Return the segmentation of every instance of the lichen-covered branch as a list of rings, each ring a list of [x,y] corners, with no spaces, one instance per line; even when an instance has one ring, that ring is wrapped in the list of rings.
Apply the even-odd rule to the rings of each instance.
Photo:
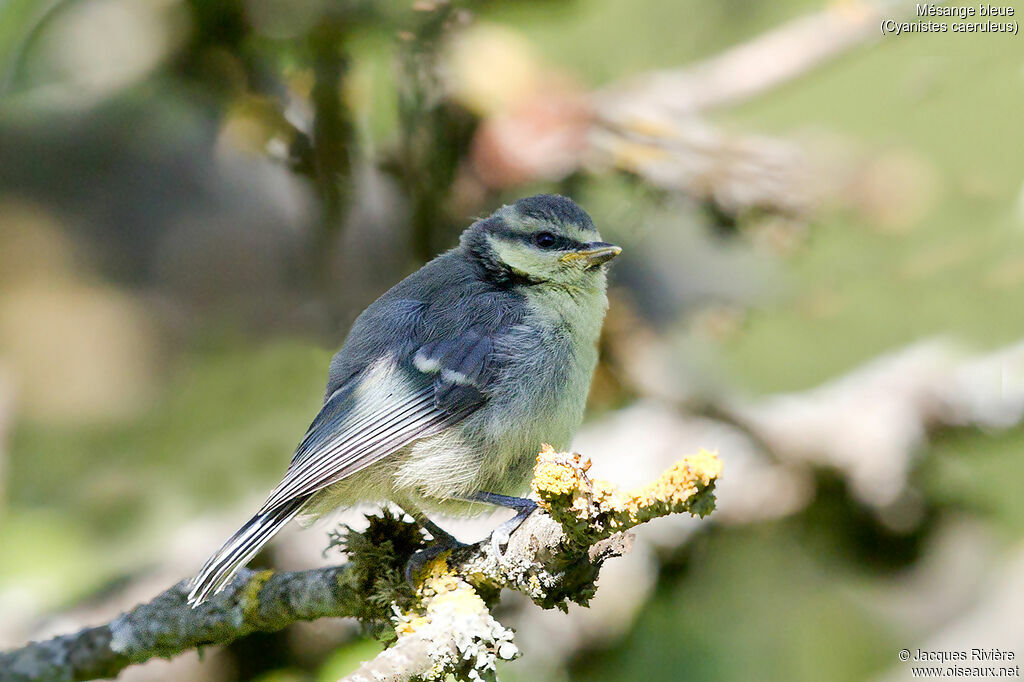
[[[32,643],[20,649],[0,653],[0,682],[44,681],[51,682],[112,678],[127,666],[158,657],[169,657],[207,644],[224,644],[255,631],[276,631],[294,622],[332,616],[353,616],[361,600],[347,565],[307,571],[279,573],[243,569],[228,587],[197,608],[191,609],[187,603],[187,581],[180,582],[149,602],[138,606],[106,624],[41,642]]]
[[[600,480],[591,481],[586,475],[591,463],[577,454],[561,455],[546,447],[539,457],[532,488],[546,510],[559,522],[575,544],[589,547],[617,532],[623,531],[650,520],[675,513],[690,513],[703,518],[714,509],[714,500],[710,492],[721,471],[721,463],[715,454],[703,450],[678,462],[652,483],[633,491],[621,491],[614,485]]]
[[[650,484],[634,491],[623,491],[608,483],[588,479],[589,461],[576,454],[558,454],[547,445],[538,457],[532,485],[542,509],[530,516],[512,536],[503,555],[497,557],[490,542],[482,542],[441,556],[430,564],[417,592],[421,600],[408,611],[397,610],[393,619],[397,637],[395,645],[345,679],[349,682],[372,680],[439,680],[452,673],[457,679],[480,680],[492,677],[498,660],[507,660],[519,655],[509,632],[491,617],[489,607],[497,600],[501,587],[521,591],[543,608],[567,609],[569,601],[585,605],[596,590],[597,575],[604,560],[629,550],[631,538],[624,532],[644,522],[674,513],[689,513],[703,517],[714,509],[713,490],[722,468],[717,456],[704,450],[683,459]]]
[[[109,623],[0,654],[0,682],[67,681],[114,677],[129,665],[207,645],[223,644],[256,631],[276,631],[296,621],[332,616],[354,616],[393,642],[390,647],[350,676],[347,680],[383,680],[442,679],[449,674],[465,680],[494,679],[495,662],[518,656],[511,632],[494,619],[490,611],[503,587],[522,591],[541,607],[566,609],[569,602],[588,603],[602,562],[627,551],[631,540],[623,531],[656,517],[683,512],[704,516],[714,508],[713,489],[722,467],[715,455],[703,451],[682,460],[653,483],[635,491],[621,491],[608,483],[588,479],[589,460],[545,448],[539,456],[532,487],[542,506],[519,527],[499,557],[488,540],[445,553],[428,563],[417,579],[415,594],[401,576],[406,562],[421,540],[413,525],[388,514],[372,518],[368,531],[338,533],[337,543],[346,546],[350,564],[302,572],[278,573],[243,570],[227,588],[194,610],[186,604],[187,584],[182,582]]]
[[[346,682],[400,682],[423,679],[444,679],[449,673],[460,679],[480,680],[494,675],[496,660],[512,660],[520,653],[512,641],[513,633],[494,619],[485,601],[467,581],[448,568],[446,559],[432,562],[418,590],[420,600],[417,608],[405,613],[396,609],[393,619],[397,636],[395,644],[345,678]]]

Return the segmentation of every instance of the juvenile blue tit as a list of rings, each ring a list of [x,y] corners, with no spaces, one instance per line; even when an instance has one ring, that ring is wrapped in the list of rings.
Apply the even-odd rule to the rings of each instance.
[[[500,546],[537,504],[521,497],[542,442],[565,450],[580,423],[598,355],[597,344],[607,306],[605,264],[621,252],[619,247],[602,241],[589,215],[570,199],[553,195],[536,195],[505,206],[464,230],[457,247],[439,256],[383,294],[357,318],[341,350],[332,359],[324,404],[297,448],[285,476],[260,509],[207,561],[193,582],[188,601],[195,606],[217,591],[280,530],[299,514],[314,516],[362,502],[394,502],[437,538],[447,535],[426,519],[425,512],[472,513],[482,502],[516,509],[517,517],[495,530],[491,540]]]

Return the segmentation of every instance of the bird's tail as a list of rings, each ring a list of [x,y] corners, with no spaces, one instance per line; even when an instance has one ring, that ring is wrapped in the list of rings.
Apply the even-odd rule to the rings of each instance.
[[[307,501],[307,497],[301,497],[281,505],[275,509],[257,514],[249,520],[216,552],[207,561],[191,583],[188,599],[190,606],[195,607],[223,588],[240,568],[246,564],[271,538],[296,516]]]

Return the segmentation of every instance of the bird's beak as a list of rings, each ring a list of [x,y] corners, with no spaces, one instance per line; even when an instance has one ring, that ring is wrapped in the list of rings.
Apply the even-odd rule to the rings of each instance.
[[[585,260],[587,268],[597,266],[606,262],[619,255],[622,251],[621,247],[611,244],[603,242],[590,242],[582,249],[568,253],[562,256],[560,260],[565,263],[577,260]]]

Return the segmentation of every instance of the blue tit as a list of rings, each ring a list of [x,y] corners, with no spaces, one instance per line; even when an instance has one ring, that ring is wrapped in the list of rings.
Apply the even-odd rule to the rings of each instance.
[[[458,246],[440,255],[381,296],[357,318],[341,350],[332,359],[324,404],[297,448],[285,476],[260,509],[208,560],[193,581],[188,601],[195,606],[223,587],[236,571],[296,515],[319,516],[331,510],[366,502],[393,501],[437,537],[445,534],[426,519],[426,513],[461,514],[481,509],[475,502],[511,507],[519,513],[491,536],[503,541],[537,504],[518,496],[527,487],[534,460],[542,442],[565,450],[581,421],[598,354],[597,344],[607,306],[605,264],[622,250],[602,240],[589,215],[570,199],[554,195],[539,195],[519,200],[470,225],[462,234]]]

